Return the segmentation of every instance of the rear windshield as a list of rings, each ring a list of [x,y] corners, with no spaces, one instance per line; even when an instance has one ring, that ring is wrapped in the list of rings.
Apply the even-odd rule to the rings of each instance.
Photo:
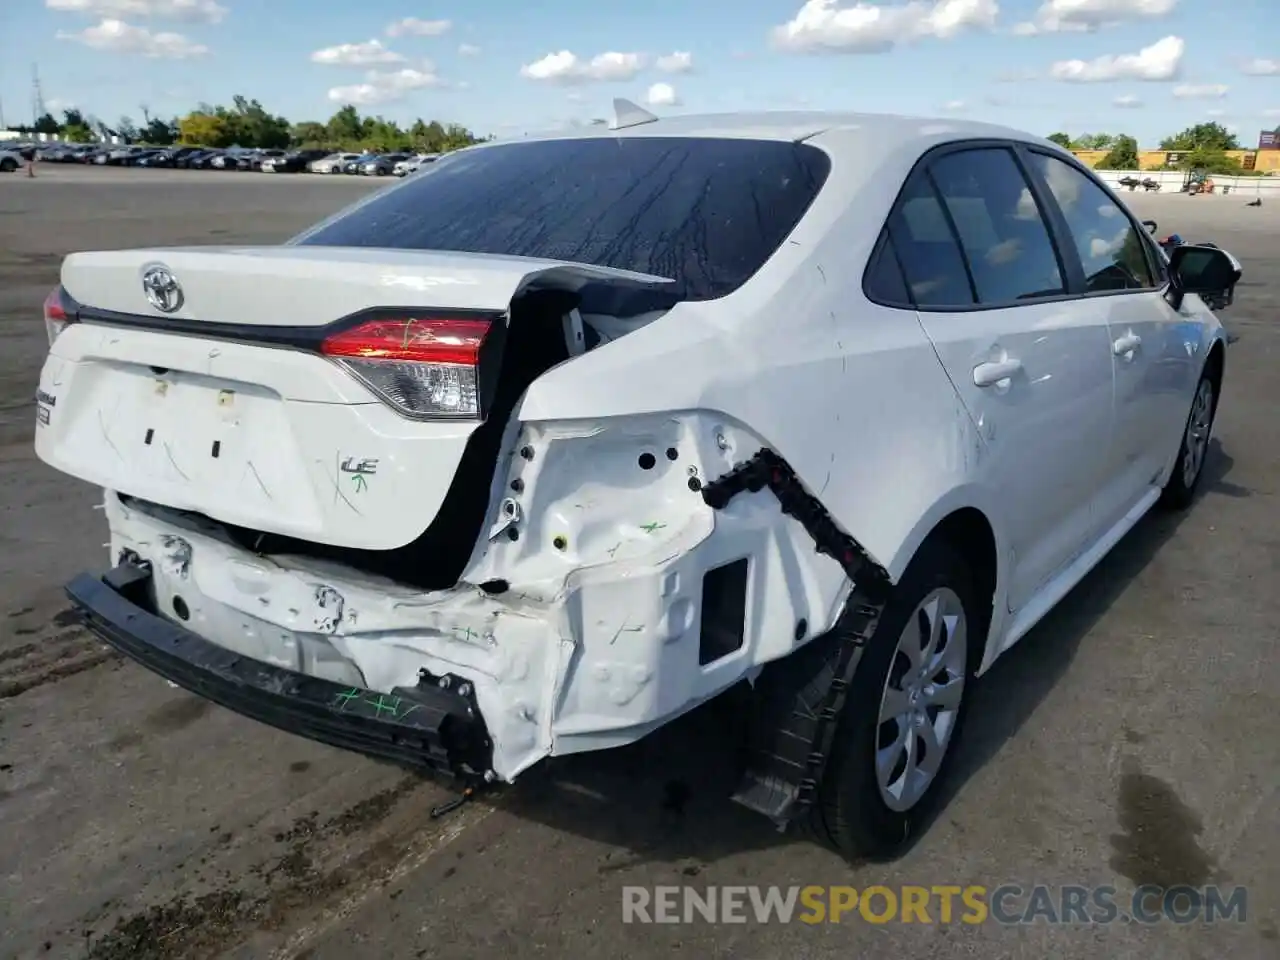
[[[297,240],[306,245],[373,247],[499,254],[555,259],[631,270],[673,279],[675,300],[704,300],[724,296],[739,287],[769,259],[805,213],[829,173],[829,160],[823,151],[805,144],[744,139],[627,137],[532,141],[479,148],[444,158],[401,186],[357,206]]]

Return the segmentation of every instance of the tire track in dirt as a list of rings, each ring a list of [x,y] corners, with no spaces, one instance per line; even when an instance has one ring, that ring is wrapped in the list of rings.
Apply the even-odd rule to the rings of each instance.
[[[84,960],[208,960],[252,940],[262,945],[260,953],[322,917],[355,892],[379,889],[395,877],[407,851],[422,846],[422,833],[435,831],[426,814],[432,801],[429,788],[439,784],[410,773],[396,783],[323,820],[316,810],[294,820],[288,829],[276,833],[268,840],[248,839],[244,842],[272,847],[272,853],[233,877],[226,869],[215,875],[218,882],[202,890],[197,879],[184,881],[172,898],[118,915],[112,927],[94,938],[85,930]],[[216,849],[200,859],[207,876],[218,871],[216,861],[226,850]],[[230,846],[229,834],[217,839],[219,848]],[[184,870],[182,875],[189,878],[196,871]]]
[[[119,653],[98,641],[84,628],[78,615],[69,608],[56,615],[51,622],[55,631],[40,637],[41,629],[17,627],[12,630],[15,636],[37,635],[38,639],[24,642],[0,652],[0,702],[39,687],[76,675],[105,663],[123,660]]]

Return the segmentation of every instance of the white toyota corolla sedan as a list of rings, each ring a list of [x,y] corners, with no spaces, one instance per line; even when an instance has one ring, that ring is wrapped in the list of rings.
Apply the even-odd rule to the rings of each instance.
[[[76,578],[67,591],[100,637],[164,677],[239,712],[328,743],[457,775],[466,785],[512,781],[543,758],[626,745],[731,688],[751,706],[738,800],[784,826],[804,817],[847,856],[892,854],[921,822],[957,749],[973,680],[1029,631],[1152,507],[1188,507],[1201,475],[1224,375],[1225,335],[1210,308],[1230,303],[1241,265],[1220,248],[1183,245],[1167,257],[1123,203],[1069,153],[1038,137],[988,124],[860,114],[750,114],[659,119],[622,100],[612,125],[463,149],[277,246],[161,248],[70,254],[44,310],[52,346],[40,380],[35,448],[47,464],[105,489],[112,570]]]

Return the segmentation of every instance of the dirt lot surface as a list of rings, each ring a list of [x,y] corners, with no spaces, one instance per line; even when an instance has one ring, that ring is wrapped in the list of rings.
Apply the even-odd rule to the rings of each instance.
[[[92,958],[306,957],[321,960],[481,957],[782,957],[1273,958],[1280,956],[1280,695],[1277,484],[1280,480],[1280,230],[1280,208],[1248,208],[1232,199],[1136,196],[1134,206],[1166,230],[1227,245],[1245,263],[1246,279],[1225,319],[1241,339],[1229,351],[1227,385],[1203,499],[1182,518],[1148,517],[1059,609],[980,683],[953,799],[916,848],[895,864],[853,868],[727,803],[726,765],[717,761],[714,713],[694,715],[635,748],[565,763],[435,821],[428,814],[448,791],[404,772],[274,731],[188,695],[94,643],[69,614],[61,585],[78,571],[106,564],[97,492],[48,470],[32,455],[33,392],[46,345],[39,309],[66,252],[92,247],[278,241],[372,187],[356,179],[45,168],[34,178],[0,177],[0,841],[0,956]],[[870,924],[854,916],[842,924],[623,924],[622,887],[673,884],[1005,885],[1115,885],[1121,904],[1138,883],[1247,886],[1245,922],[1083,925]]]

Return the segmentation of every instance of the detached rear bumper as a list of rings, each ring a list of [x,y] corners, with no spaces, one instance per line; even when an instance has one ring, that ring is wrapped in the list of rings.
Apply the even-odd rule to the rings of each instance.
[[[465,685],[453,681],[447,689],[432,682],[386,694],[352,687],[278,667],[223,648],[157,615],[152,609],[151,570],[145,563],[125,562],[102,577],[83,573],[66,586],[67,593],[86,620],[88,628],[108,644],[179,686],[253,719],[334,746],[452,776],[469,777],[482,775],[489,770],[492,746],[474,698],[456,692]]]

